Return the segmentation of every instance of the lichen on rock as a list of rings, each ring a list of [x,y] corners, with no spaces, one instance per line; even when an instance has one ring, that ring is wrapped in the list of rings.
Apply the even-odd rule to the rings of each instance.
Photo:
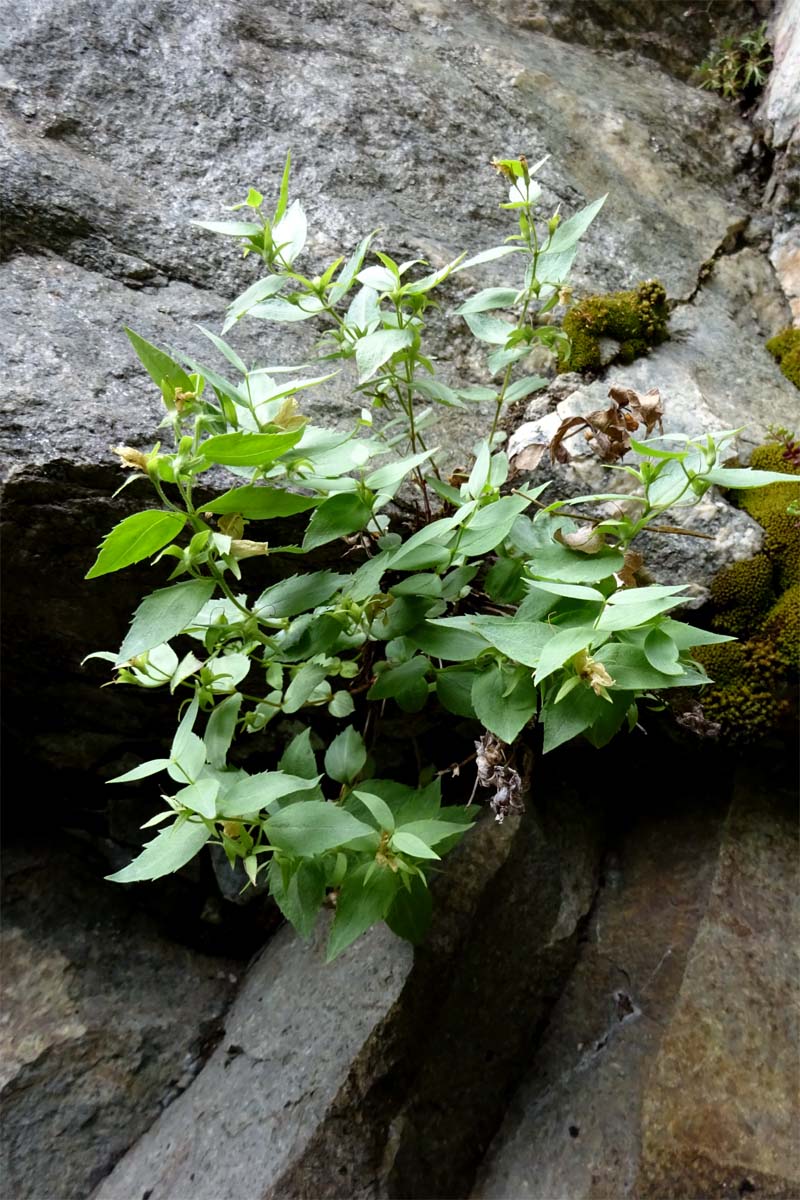
[[[597,371],[612,361],[628,363],[648,352],[650,348],[666,340],[668,315],[666,290],[659,280],[648,280],[640,284],[635,290],[588,296],[573,305],[564,318],[563,327],[571,342],[571,355],[563,358],[560,367],[560,371]],[[602,338],[616,344],[611,358],[603,351]]]

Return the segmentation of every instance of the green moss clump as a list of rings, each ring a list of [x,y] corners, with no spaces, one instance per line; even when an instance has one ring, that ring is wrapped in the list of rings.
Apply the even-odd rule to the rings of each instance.
[[[563,328],[571,340],[571,355],[560,362],[559,371],[597,371],[603,366],[599,339],[603,337],[614,339],[620,346],[616,361],[629,362],[649,351],[651,347],[664,341],[668,336],[667,328],[668,314],[666,291],[658,279],[644,282],[635,290],[586,297],[571,307],[564,319]]]
[[[789,505],[799,497],[796,484],[772,484],[768,487],[743,491],[739,495],[739,505],[766,530],[764,551],[775,564],[777,574],[776,591],[780,593],[800,581],[800,531],[797,517],[787,512]],[[781,443],[771,443],[754,449],[751,459],[753,469],[776,471],[789,475],[800,475],[800,469],[791,458],[787,458],[785,445]]]
[[[719,573],[712,586],[712,599],[718,609],[712,620],[715,627],[743,641],[700,647],[694,653],[714,682],[703,694],[702,702],[707,718],[720,724],[723,737],[732,742],[749,742],[761,739],[792,720],[800,658],[800,531],[797,519],[785,511],[798,492],[794,485],[773,485],[738,493],[738,503],[766,529],[764,550],[751,559],[732,564]],[[787,448],[796,444],[792,440],[764,445],[753,452],[751,464],[754,468],[798,475],[800,468]]]
[[[778,363],[782,373],[800,390],[800,329],[787,328],[766,342],[766,348],[771,353]]]

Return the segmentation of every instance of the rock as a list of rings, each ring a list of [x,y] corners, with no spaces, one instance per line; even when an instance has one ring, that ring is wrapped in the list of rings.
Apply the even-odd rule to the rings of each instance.
[[[0,1030],[2,1057],[0,1104],[3,1115],[4,1190],[16,1200],[40,1200],[44,1196],[75,1200],[86,1195],[161,1111],[194,1077],[222,1029],[222,1021],[240,966],[227,958],[213,958],[167,941],[133,904],[130,893],[103,883],[97,859],[40,841],[34,849],[4,848],[5,912],[2,935],[4,1018]]]
[[[750,150],[751,134],[732,108],[708,93],[689,89],[651,65],[616,61],[522,27],[514,29],[487,9],[461,5],[456,22],[449,5],[419,0],[392,13],[371,0],[335,10],[322,0],[273,8],[240,3],[206,7],[201,15],[183,0],[167,14],[154,0],[72,7],[36,0],[22,21],[16,11],[3,25],[6,51],[0,204],[5,252],[1,330],[9,371],[6,464],[42,464],[63,453],[78,462],[107,461],[109,440],[141,445],[153,439],[158,405],[121,329],[126,322],[161,342],[199,349],[196,321],[218,328],[224,303],[253,279],[254,263],[239,261],[231,245],[189,225],[190,218],[217,216],[253,182],[272,194],[289,143],[295,158],[294,190],[308,205],[313,240],[303,269],[348,249],[365,230],[382,226],[386,248],[443,262],[455,253],[496,244],[508,233],[508,217],[496,209],[502,194],[486,163],[493,151],[553,152],[543,172],[546,204],[570,210],[608,190],[609,202],[578,262],[578,281],[597,289],[620,288],[657,273],[676,297],[690,295],[700,266],[744,219],[740,170]],[[311,346],[311,330],[252,327],[233,337],[251,361],[303,361]],[[485,371],[460,318],[440,323],[433,340],[446,377],[480,383]],[[354,414],[348,371],[303,401],[311,415],[336,423]],[[478,408],[443,424],[441,438],[463,452],[488,421]],[[491,278],[491,270],[449,288],[454,305]],[[381,64],[381,103],[376,107],[373,64]]]
[[[560,990],[575,954],[578,927],[594,895],[598,857],[597,821],[570,785],[559,790],[553,774],[547,802],[522,820],[510,817],[502,827],[486,819],[450,859],[437,891],[433,929],[417,953],[381,927],[372,930],[326,968],[322,957],[327,921],[321,920],[312,944],[306,946],[287,929],[277,936],[251,969],[227,1021],[225,1037],[191,1088],[175,1101],[97,1190],[93,1200],[126,1200],[147,1192],[156,1200],[192,1194],[197,1200],[215,1200],[223,1194],[279,1198],[462,1195],[501,1115],[505,1096],[539,1022]]]
[[[677,306],[670,319],[670,340],[628,366],[611,366],[604,377],[588,383],[573,375],[563,377],[577,383],[567,395],[565,383],[536,396],[524,414],[530,418],[512,431],[508,450],[519,470],[532,470],[526,450],[547,443],[564,417],[607,407],[610,385],[633,388],[643,393],[656,386],[664,401],[664,431],[700,436],[728,429],[743,428],[734,446],[746,460],[751,449],[768,438],[769,425],[793,427],[797,424],[797,393],[765,350],[764,341],[790,322],[790,312],[766,257],[749,247],[716,261],[710,276],[691,303]],[[758,525],[712,490],[697,507],[672,510],[668,522],[712,536],[713,541],[649,534],[640,541],[647,569],[656,582],[687,581],[696,600],[701,603],[715,574],[731,561],[752,556],[761,546],[763,532]],[[608,490],[608,476],[580,435],[564,444],[573,457],[566,468],[554,468],[546,456],[535,469],[534,480],[555,479],[552,497]]]
[[[798,933],[793,894],[795,830],[791,802],[763,770],[740,776],[729,812],[725,813],[723,772],[704,807],[693,793],[688,804],[673,800],[666,810],[641,814],[606,864],[605,887],[594,910],[580,959],[476,1182],[473,1200],[510,1197],[538,1200],[691,1196],[720,1200],[745,1193],[779,1198],[796,1196],[800,1187],[800,1158],[794,1133],[798,1116],[796,1048],[792,995],[796,996],[797,974],[791,960]]]
[[[796,225],[775,236],[772,245],[769,257],[791,310],[792,322],[795,326],[800,326],[800,225]]]

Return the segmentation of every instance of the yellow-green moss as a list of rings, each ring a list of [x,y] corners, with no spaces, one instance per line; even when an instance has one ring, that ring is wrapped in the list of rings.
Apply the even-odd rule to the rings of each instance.
[[[766,530],[764,551],[775,563],[777,571],[777,588],[779,592],[800,581],[800,531],[797,517],[786,512],[789,505],[798,498],[797,485],[787,483],[739,492],[738,504]],[[769,443],[754,450],[750,461],[754,469],[776,471],[790,475],[800,475],[800,468],[785,456],[785,447],[779,443]]]
[[[766,348],[771,353],[778,363],[782,373],[800,390],[800,329],[788,328],[767,341]]]
[[[800,658],[800,531],[797,517],[786,513],[787,506],[797,497],[795,485],[776,485],[737,493],[738,504],[765,528],[764,549],[751,559],[733,564],[720,572],[712,585],[712,598],[717,610],[712,620],[715,627],[742,639],[737,642],[701,647],[694,652],[714,682],[703,694],[703,706],[708,719],[719,723],[723,737],[732,742],[746,742],[760,739],[791,720]],[[750,458],[753,468],[798,475],[800,469],[791,453],[787,456],[787,443],[774,442],[758,448]]]
[[[636,290],[589,296],[575,304],[564,317],[563,328],[570,338],[572,349],[569,359],[564,358],[560,364],[560,371],[582,371],[599,370],[603,364],[599,338],[608,337],[619,343],[618,361],[629,362],[647,352],[650,348],[666,339],[668,314],[665,289],[657,279],[642,283]]]

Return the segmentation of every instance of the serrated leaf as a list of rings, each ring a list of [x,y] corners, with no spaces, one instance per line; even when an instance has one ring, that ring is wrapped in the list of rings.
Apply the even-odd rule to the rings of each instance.
[[[151,776],[162,771],[166,770],[169,764],[169,759],[160,758],[148,761],[119,776],[113,778],[107,781],[107,783],[120,783],[131,782]]]
[[[270,808],[279,800],[314,789],[318,785],[320,776],[305,778],[278,771],[265,771],[239,780],[225,792],[219,803],[219,816],[229,819],[239,818]]]
[[[311,857],[344,845],[358,838],[374,833],[373,827],[358,819],[341,807],[325,801],[302,801],[286,806],[265,821],[263,827],[266,835],[272,845],[300,857]]]
[[[348,580],[348,576],[328,571],[322,571],[303,576],[299,575],[292,576],[266,589],[255,603],[254,609],[258,615],[267,618],[291,617],[312,609],[328,601]]]
[[[130,628],[117,657],[117,665],[121,665],[138,655],[168,641],[183,631],[212,596],[216,586],[215,580],[193,579],[154,592],[143,600],[137,608]]]
[[[290,714],[295,712],[301,708],[326,676],[325,668],[311,663],[305,663],[297,672],[286,690],[282,706],[285,713]]]
[[[179,791],[172,799],[184,807],[208,819],[213,819],[216,814],[216,803],[220,788],[220,784],[218,780],[211,778],[204,778]]]
[[[161,831],[154,840],[147,844],[142,852],[131,864],[106,878],[117,883],[128,883],[145,880],[152,880],[177,871],[194,857],[208,840],[210,832],[206,825],[189,821],[183,821]]]
[[[85,578],[91,579],[116,571],[150,556],[174,540],[183,528],[187,519],[186,514],[156,510],[146,510],[131,515],[120,522],[106,535],[97,558]]]

